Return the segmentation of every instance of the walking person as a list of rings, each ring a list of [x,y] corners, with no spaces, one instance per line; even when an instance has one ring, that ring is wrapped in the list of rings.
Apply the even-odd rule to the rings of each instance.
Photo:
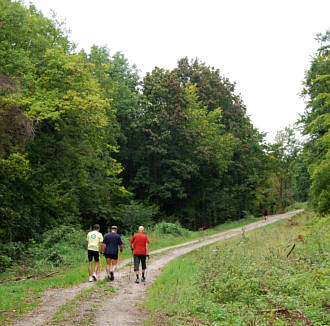
[[[97,272],[99,265],[99,253],[103,239],[103,238],[102,234],[98,231],[100,231],[100,227],[97,223],[93,227],[93,231],[89,232],[87,236],[86,242],[88,251],[89,269],[89,281],[93,283],[93,280],[97,281]],[[94,271],[93,273],[93,258],[95,262]]]
[[[268,210],[266,209],[265,208],[263,213],[264,217],[265,222],[266,221],[268,216]]]
[[[135,283],[139,283],[140,282],[139,277],[139,267],[141,261],[142,267],[142,272],[141,281],[145,281],[146,259],[149,249],[149,244],[150,242],[148,238],[144,233],[144,227],[140,226],[137,234],[134,234],[130,241],[130,247],[133,251],[134,257],[134,270],[136,274],[136,279]]]
[[[110,232],[111,233],[106,234],[103,241],[102,246],[102,254],[103,252],[106,259],[107,264],[106,266],[107,278],[110,282],[114,280],[114,272],[115,272],[117,268],[118,254],[118,248],[119,246],[121,253],[123,250],[123,246],[122,241],[120,236],[117,232],[117,226],[112,226]]]

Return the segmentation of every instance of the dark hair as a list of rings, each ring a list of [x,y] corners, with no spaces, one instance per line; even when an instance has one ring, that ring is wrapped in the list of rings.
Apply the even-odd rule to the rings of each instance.
[[[100,225],[98,224],[94,224],[93,226],[93,230],[97,230],[100,229]]]

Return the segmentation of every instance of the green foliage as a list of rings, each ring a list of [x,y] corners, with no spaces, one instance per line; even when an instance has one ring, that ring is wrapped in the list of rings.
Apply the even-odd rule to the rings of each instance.
[[[268,163],[269,169],[268,174],[269,182],[268,186],[269,192],[270,206],[276,211],[284,212],[286,207],[293,204],[295,199],[294,196],[294,192],[292,184],[294,180],[296,184],[295,192],[304,191],[305,195],[308,188],[308,180],[304,183],[300,180],[302,177],[305,170],[301,170],[302,166],[301,143],[295,138],[294,129],[287,127],[285,129],[277,133],[274,144],[270,145],[268,149],[268,153],[269,159]],[[298,181],[303,187],[297,188]],[[302,197],[306,199],[303,195],[297,197]]]
[[[330,106],[329,73],[330,69],[329,52],[330,31],[327,31],[325,35],[318,35],[317,38],[321,45],[317,53],[313,58],[310,68],[306,73],[305,78],[305,87],[302,94],[309,101],[304,114],[299,122],[303,127],[304,134],[309,136],[309,140],[306,142],[304,150],[308,165],[308,171],[311,177],[310,198],[314,208],[321,214],[329,214],[330,208],[330,204],[329,195],[330,191],[329,187],[330,181],[329,162],[330,156],[329,152],[330,144],[330,136],[329,132],[330,120],[329,110]]]
[[[14,242],[18,240],[26,242],[40,230],[59,224],[80,223],[87,227],[97,221],[105,223],[118,201],[125,201],[130,195],[121,184],[118,174],[122,172],[122,166],[116,161],[118,126],[114,110],[110,105],[111,99],[104,94],[97,79],[93,73],[93,64],[86,61],[83,55],[73,53],[73,47],[67,37],[65,29],[55,18],[47,19],[31,5],[27,10],[21,3],[4,0],[0,4],[0,19],[2,24],[0,31],[0,91],[1,95],[0,106],[0,177],[1,181],[0,194],[1,215],[0,230],[1,241]]]
[[[65,266],[72,265],[76,262],[80,262],[80,256],[86,251],[86,232],[82,231],[81,229],[70,226],[62,225],[45,233],[37,240],[31,240],[27,255],[28,255],[30,261],[33,265],[33,269],[35,273],[41,274],[60,266]]]
[[[12,262],[12,258],[9,257],[9,256],[2,254],[0,254],[0,273],[4,272],[7,268],[11,266]]]
[[[118,212],[119,216],[119,222],[123,224],[124,229],[126,230],[128,234],[132,234],[137,231],[138,227],[142,225],[146,227],[150,226],[153,223],[154,217],[157,213],[157,208],[151,205],[147,205],[143,203],[139,203],[135,201],[132,201],[128,204],[119,205]]]
[[[190,231],[184,228],[178,223],[161,222],[159,223],[158,223],[153,227],[152,232],[156,232],[154,233],[161,235],[159,236],[165,235],[182,236],[186,236],[188,235]]]

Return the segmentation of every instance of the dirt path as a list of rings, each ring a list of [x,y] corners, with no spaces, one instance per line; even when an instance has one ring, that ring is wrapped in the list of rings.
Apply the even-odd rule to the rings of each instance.
[[[127,274],[123,276],[116,286],[118,290],[115,295],[106,300],[102,305],[99,310],[93,325],[114,325],[118,326],[137,325],[143,324],[145,313],[138,308],[138,305],[143,302],[147,288],[153,283],[162,270],[162,268],[172,260],[196,249],[233,236],[240,234],[243,230],[247,231],[267,225],[283,219],[288,218],[302,211],[301,210],[273,216],[266,222],[262,221],[255,222],[245,226],[229,230],[212,236],[200,241],[192,241],[187,247],[187,243],[183,246],[177,246],[172,250],[166,253],[150,263],[148,267],[148,279],[146,284],[134,284],[134,276],[128,281]],[[158,253],[166,249],[157,251]]]
[[[147,283],[135,284],[133,273],[129,276],[129,267],[122,270],[120,280],[117,280],[111,284],[116,289],[116,293],[101,304],[94,321],[93,325],[138,325],[143,323],[143,318],[144,314],[135,305],[142,303],[146,290],[154,281],[161,272],[163,267],[172,260],[178,257],[203,246],[211,244],[220,240],[229,238],[239,234],[244,230],[247,231],[270,224],[283,219],[288,218],[302,211],[302,209],[283,214],[271,216],[267,222],[263,221],[254,222],[245,226],[222,232],[217,234],[181,244],[152,251],[151,254],[162,253],[160,256],[153,256],[148,266]],[[94,283],[82,283],[67,289],[53,289],[43,293],[42,303],[35,309],[23,316],[23,318],[13,323],[12,326],[39,326],[46,325],[58,309],[68,301],[72,299],[83,290],[92,287]],[[80,306],[79,313],[83,315],[84,311],[89,309],[93,302],[88,301]],[[130,261],[127,259],[122,262],[122,267]],[[105,273],[101,272],[101,279],[105,278]],[[73,320],[72,325],[76,324]],[[70,325],[69,321],[66,325]],[[97,303],[99,306],[99,299]]]

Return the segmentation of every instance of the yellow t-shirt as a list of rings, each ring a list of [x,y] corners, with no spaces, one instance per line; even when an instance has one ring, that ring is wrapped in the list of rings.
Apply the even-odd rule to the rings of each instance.
[[[94,231],[89,232],[87,236],[88,246],[88,250],[96,251],[100,251],[100,245],[103,241],[103,237],[101,233],[97,231],[94,230]]]

